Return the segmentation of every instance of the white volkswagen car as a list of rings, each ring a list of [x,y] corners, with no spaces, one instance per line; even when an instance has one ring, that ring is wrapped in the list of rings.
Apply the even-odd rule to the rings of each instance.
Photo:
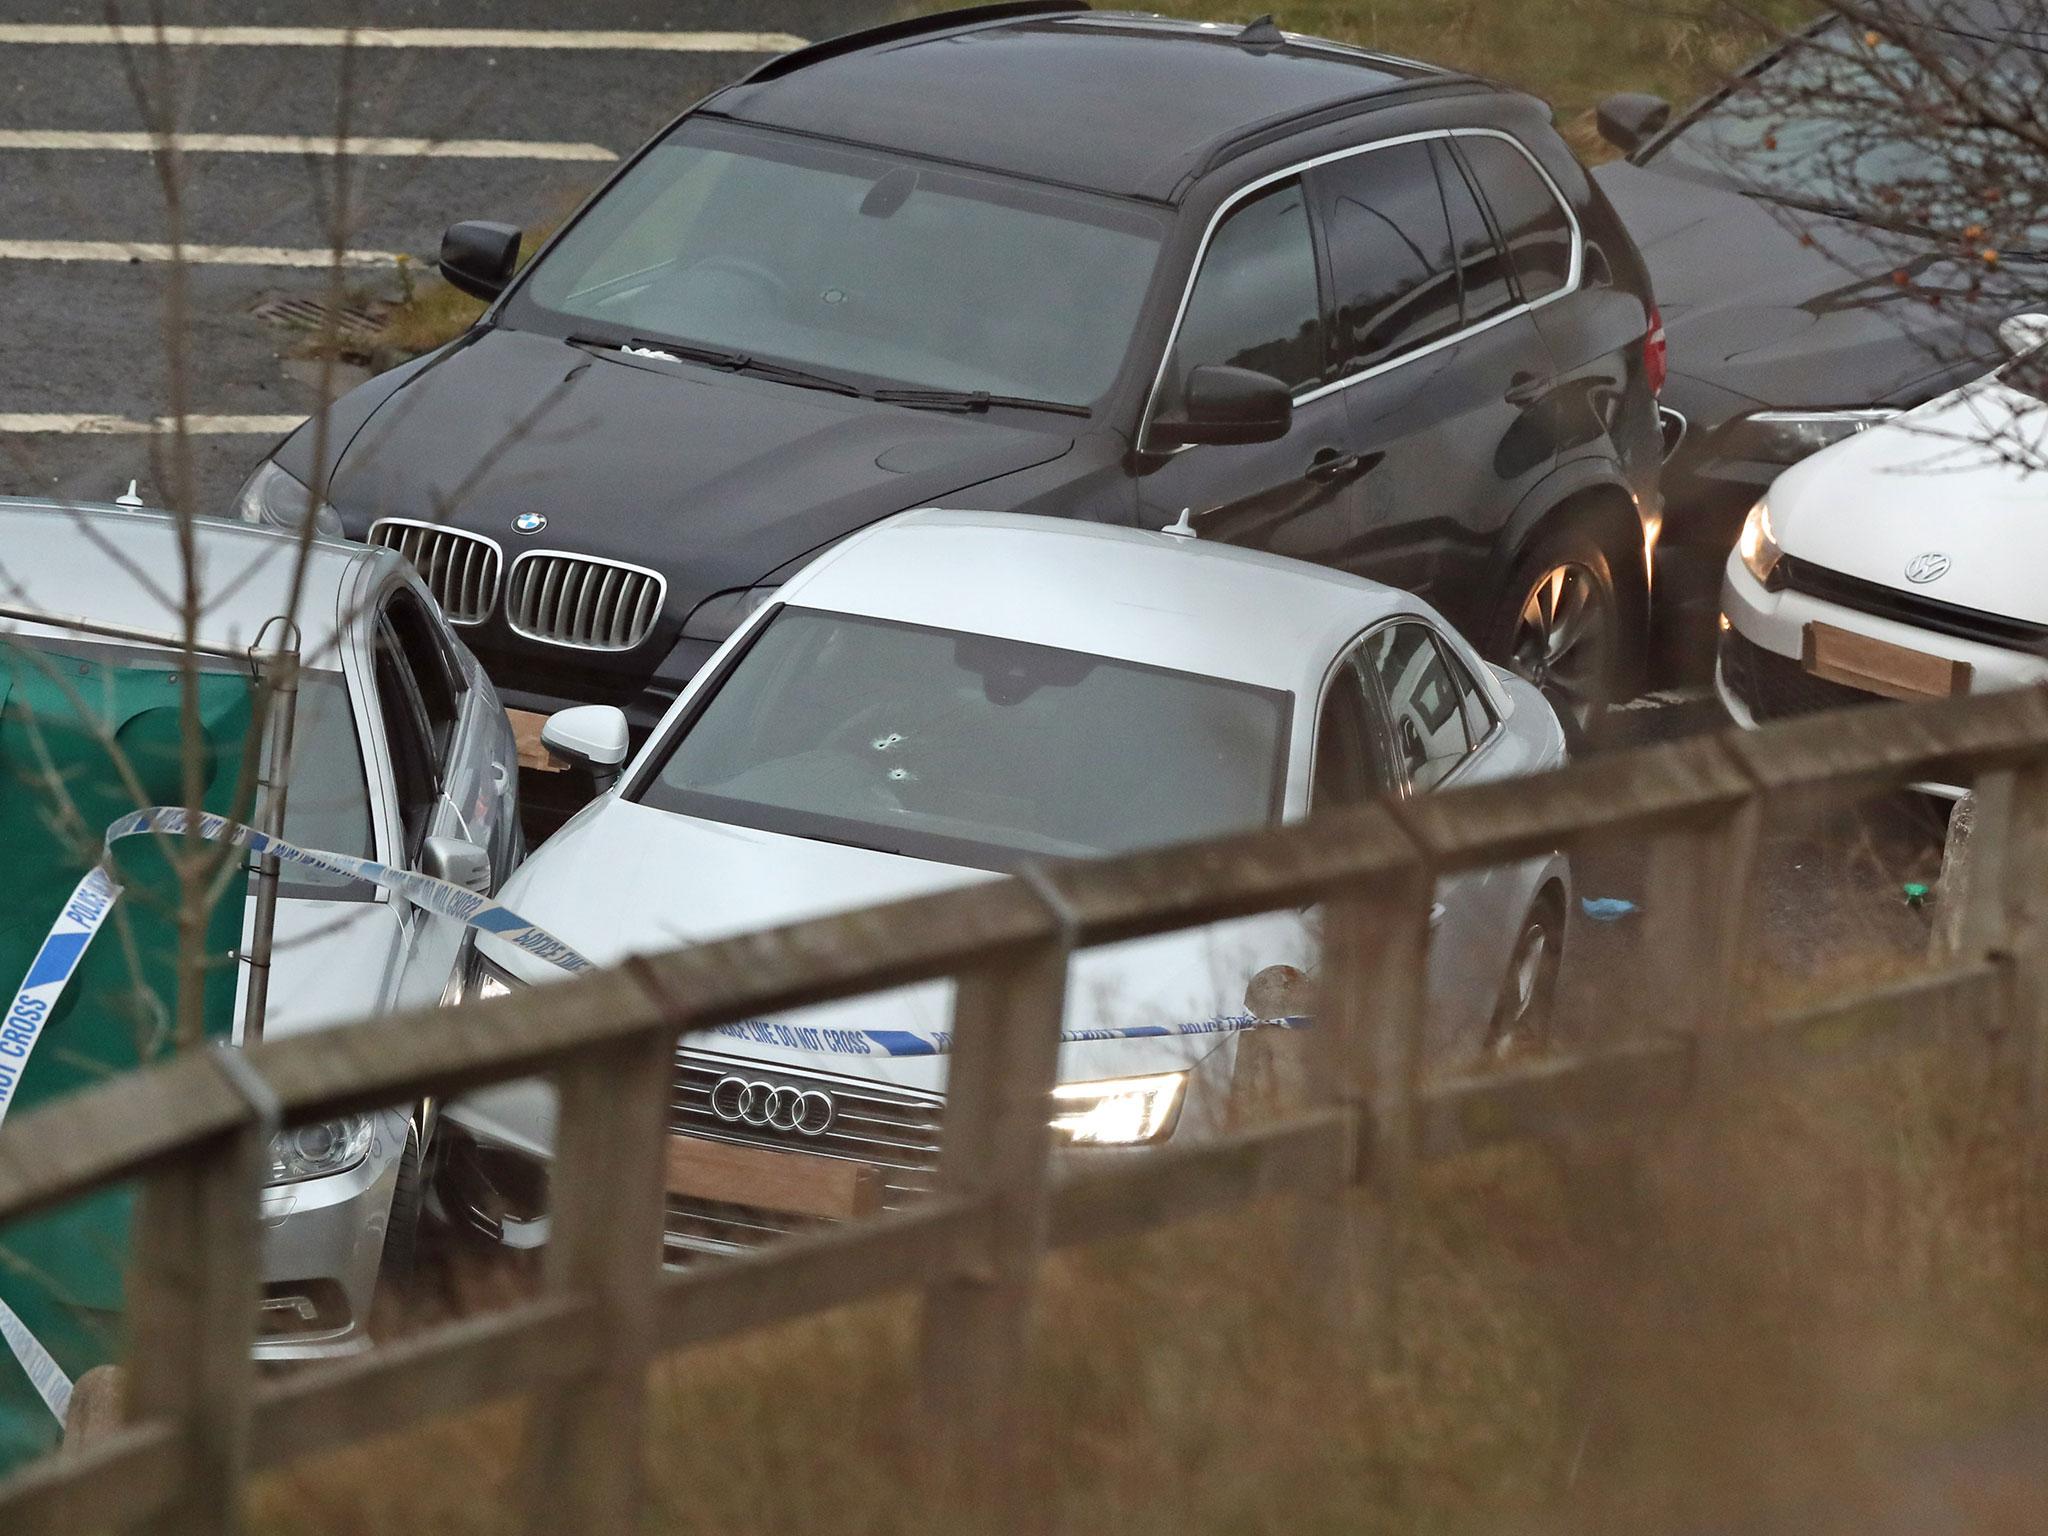
[[[1879,699],[1926,699],[2048,682],[2048,344],[2048,315],[2008,320],[2003,333],[2016,356],[2004,369],[1913,411],[1889,419],[1785,471],[1752,511],[1725,569],[1717,687],[1727,711],[1743,726]]]
[[[821,556],[724,642],[613,786],[538,850],[508,885],[505,900],[598,963],[994,878],[1028,860],[1102,855],[1228,833],[1374,798],[1538,772],[1564,760],[1560,722],[1538,691],[1487,665],[1421,601],[1368,581],[1195,538],[1014,515],[922,510],[890,520]],[[671,1162],[670,1250],[723,1252],[817,1220],[857,1214],[858,1182],[761,1178],[759,1160],[793,1154],[872,1166],[879,1204],[892,1207],[928,1186],[944,1108],[951,987],[932,983],[686,1039],[678,1051],[672,1128],[690,1142]],[[1104,1035],[1063,1045],[1050,1123],[1073,1148],[1145,1145],[1206,1134],[1225,1124],[1250,979],[1270,966],[1314,967],[1314,919],[1291,911],[1084,952],[1071,968],[1069,1032]],[[1554,855],[1447,879],[1433,917],[1431,1050],[1438,1060],[1500,1048],[1545,1028],[1570,902],[1566,860]],[[443,1198],[491,1235],[517,1245],[542,1240],[553,1105],[546,1086],[527,1082],[452,1104]],[[556,751],[606,765],[624,759],[624,718],[597,705],[552,716],[542,738]],[[475,990],[488,995],[559,976],[521,951],[480,936]]]
[[[313,541],[295,590],[296,534],[202,519],[194,538],[202,579],[200,711],[208,727],[207,808],[227,809],[244,759],[250,648],[295,606],[302,665],[283,836],[296,844],[488,889],[520,858],[515,740],[492,685],[409,564],[391,552],[323,538]],[[180,562],[176,525],[157,510],[0,499],[0,795],[11,796],[0,816],[0,861],[17,888],[0,951],[24,960],[60,905],[41,888],[67,891],[91,860],[74,840],[47,834],[29,770],[53,753],[73,804],[105,821],[138,808],[135,796],[183,804],[175,645]],[[297,1128],[277,1137],[261,1203],[264,1260],[258,1356],[297,1359],[365,1348],[369,1310],[382,1267],[409,1256],[426,1178],[421,1163],[432,1115],[415,1107]],[[275,1038],[443,1000],[461,975],[466,931],[376,887],[286,863],[280,877],[264,1034]],[[84,967],[22,1074],[43,1074],[46,1098],[121,1064],[91,1059],[113,1021],[77,1004],[91,977]],[[126,964],[120,940],[107,933],[85,959],[103,971],[100,998]],[[257,908],[253,879],[239,911],[222,914],[246,959]],[[125,784],[92,745],[103,738],[121,747],[140,783]],[[237,964],[230,1017],[240,1040],[249,968]],[[112,1299],[88,1304],[118,1307],[118,1264],[97,1275]],[[146,978],[168,986],[169,957]],[[28,912],[27,889],[50,908]]]

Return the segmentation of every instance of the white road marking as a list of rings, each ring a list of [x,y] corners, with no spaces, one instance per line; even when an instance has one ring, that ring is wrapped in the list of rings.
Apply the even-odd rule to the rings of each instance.
[[[375,28],[170,25],[161,30],[148,25],[0,23],[0,44],[45,45],[116,45],[140,48],[162,43],[174,46],[325,47],[464,49],[756,53],[777,54],[805,46],[806,40],[787,33],[739,31],[605,31],[450,28]]]
[[[83,434],[88,435],[154,435],[172,430],[172,418],[161,417],[150,420],[100,414],[0,414],[0,434],[15,435]],[[302,413],[247,415],[188,415],[185,428],[193,435],[277,435],[293,430],[307,419]]]
[[[406,157],[608,162],[618,159],[613,151],[591,143],[481,139],[470,140],[397,137],[358,137],[340,140],[332,136],[186,133],[173,136],[178,148],[185,153],[285,154],[303,156]],[[153,152],[161,146],[157,135],[138,131],[0,130],[0,150]]]
[[[0,260],[75,262],[168,262],[174,259],[173,247],[165,243],[147,242],[0,239]],[[186,244],[176,255],[191,264],[326,268],[335,262],[335,254],[327,249]],[[351,268],[393,266],[400,260],[400,253],[377,251],[344,251],[339,256],[340,266]]]

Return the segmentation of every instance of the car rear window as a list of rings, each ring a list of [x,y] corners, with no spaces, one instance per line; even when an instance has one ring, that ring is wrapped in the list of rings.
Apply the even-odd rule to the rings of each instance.
[[[636,797],[649,806],[688,815],[914,856],[1000,869],[1023,857],[1107,854],[1268,824],[1279,814],[1290,699],[1283,692],[1049,646],[818,610],[785,608],[773,615],[702,707],[686,720]]]

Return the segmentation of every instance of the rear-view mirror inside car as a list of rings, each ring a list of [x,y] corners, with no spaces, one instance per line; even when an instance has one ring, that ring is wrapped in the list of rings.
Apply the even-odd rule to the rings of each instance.
[[[1200,365],[1190,371],[1179,411],[1154,420],[1149,437],[1153,446],[1168,447],[1196,444],[1246,444],[1273,441],[1285,436],[1291,426],[1292,400],[1288,386],[1268,374],[1226,365]]]
[[[487,221],[463,221],[449,227],[443,235],[438,256],[438,270],[449,283],[464,292],[487,301],[496,297],[505,288],[516,270],[522,231],[515,226]]]

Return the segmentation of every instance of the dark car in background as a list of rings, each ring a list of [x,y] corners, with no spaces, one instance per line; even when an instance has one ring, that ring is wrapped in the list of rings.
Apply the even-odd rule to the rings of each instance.
[[[1279,31],[1018,3],[905,21],[789,53],[699,104],[630,160],[515,278],[517,230],[465,223],[444,237],[442,271],[493,306],[455,343],[360,386],[332,409],[332,473],[317,475],[311,427],[288,439],[243,490],[243,516],[294,522],[324,478],[323,520],[409,555],[517,706],[616,703],[644,730],[737,623],[824,546],[900,510],[943,503],[1161,528],[1188,514],[1199,534],[1344,568],[1422,593],[1487,648],[1589,714],[1628,688],[1647,619],[1647,552],[1658,518],[1660,336],[1638,253],[1535,100],[1477,79]]]
[[[1662,481],[1666,512],[1656,575],[1660,624],[1657,670],[1700,678],[1710,675],[1722,568],[1752,505],[1785,466],[1987,372],[2004,360],[1997,324],[2012,313],[2035,308],[2048,277],[2048,209],[2030,230],[2023,218],[2008,224],[1997,268],[1901,218],[1884,219],[1886,181],[1904,189],[1968,173],[1956,146],[1900,108],[1858,101],[1859,93],[1909,90],[1921,69],[1913,52],[1923,48],[1967,77],[2006,75],[2020,92],[2048,78],[2048,23],[2037,0],[1890,0],[1879,13],[1913,42],[1911,49],[1832,16],[1769,52],[1670,125],[1667,103],[1629,95],[1602,104],[1600,130],[1628,156],[1593,173],[1645,254],[1668,334],[1671,374],[1662,398],[1669,456]],[[1865,79],[1861,50],[1877,60]]]

